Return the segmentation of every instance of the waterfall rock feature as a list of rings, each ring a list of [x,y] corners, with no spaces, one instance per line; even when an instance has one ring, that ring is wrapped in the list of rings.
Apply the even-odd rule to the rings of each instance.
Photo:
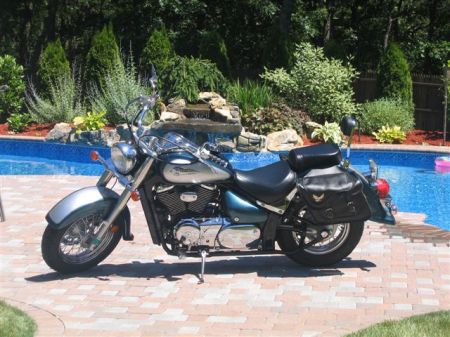
[[[155,121],[152,125],[152,129],[161,135],[167,132],[172,131],[180,133],[200,144],[205,141],[233,140],[240,135],[242,128],[240,120],[239,108],[235,105],[228,104],[226,100],[218,94],[214,92],[201,92],[199,95],[199,104],[186,104],[186,101],[182,99],[174,100],[176,99],[169,100],[166,111],[162,112],[159,120]]]

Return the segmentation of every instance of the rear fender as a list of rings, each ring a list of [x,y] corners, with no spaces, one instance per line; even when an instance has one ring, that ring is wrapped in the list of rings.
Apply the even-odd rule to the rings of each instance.
[[[374,189],[371,185],[367,178],[355,169],[350,168],[348,169],[359,177],[363,184],[363,192],[366,197],[372,215],[370,220],[377,222],[391,225],[395,225],[395,219],[390,209],[386,206],[386,202],[390,202],[390,197],[387,198],[382,202]]]
[[[66,228],[83,215],[88,213],[97,209],[104,209],[104,216],[110,212],[115,205],[120,196],[117,193],[110,189],[102,186],[94,186],[92,187],[87,187],[76,191],[70,194],[61,200],[47,213],[46,218],[47,221],[50,226],[55,229],[61,229]],[[127,205],[116,219],[115,223],[121,227],[125,239],[130,232],[130,213]]]

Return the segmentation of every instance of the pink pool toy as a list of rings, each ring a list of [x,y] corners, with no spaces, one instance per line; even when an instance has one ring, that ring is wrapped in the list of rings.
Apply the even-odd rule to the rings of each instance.
[[[450,156],[442,156],[444,157],[439,157],[435,159],[435,171],[439,173],[450,173]]]

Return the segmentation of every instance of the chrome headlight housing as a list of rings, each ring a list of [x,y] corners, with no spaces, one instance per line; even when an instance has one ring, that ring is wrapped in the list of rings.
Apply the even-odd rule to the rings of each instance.
[[[117,171],[124,175],[128,173],[133,169],[136,164],[137,158],[137,151],[135,147],[131,144],[123,142],[119,142],[114,145],[111,149],[111,159],[113,164]]]

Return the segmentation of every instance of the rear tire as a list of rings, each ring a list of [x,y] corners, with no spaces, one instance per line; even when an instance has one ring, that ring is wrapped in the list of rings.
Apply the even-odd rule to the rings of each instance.
[[[88,243],[83,243],[84,238],[89,238],[89,230],[93,231],[98,230],[98,223],[103,217],[104,209],[97,209],[97,211],[81,216],[69,225],[59,229],[55,229],[48,225],[45,230],[42,239],[41,247],[43,259],[49,267],[62,274],[66,274],[82,272],[95,266],[105,259],[115,248],[121,239],[123,229],[120,225],[118,230],[114,232],[110,231],[106,233],[101,243],[95,249],[90,249]],[[79,255],[71,252],[78,247]],[[94,221],[92,217],[97,217],[100,219]],[[89,218],[90,216],[92,220],[84,220]]]
[[[345,238],[339,243],[340,245],[336,248],[321,252],[313,249],[299,249],[299,242],[296,238],[296,236],[292,231],[282,230],[278,232],[277,242],[283,252],[292,260],[300,264],[313,267],[318,267],[331,265],[336,263],[348,256],[352,252],[359,242],[362,236],[364,228],[364,222],[355,222],[353,223],[345,224],[348,226]]]

